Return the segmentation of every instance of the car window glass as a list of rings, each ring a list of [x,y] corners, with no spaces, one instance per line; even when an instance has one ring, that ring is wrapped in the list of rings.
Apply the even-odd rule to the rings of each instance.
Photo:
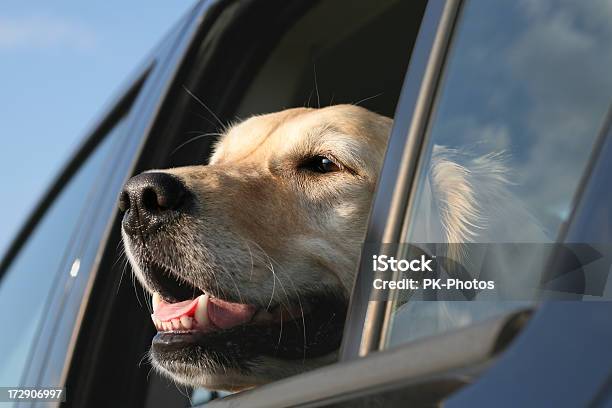
[[[28,354],[36,336],[37,329],[43,319],[54,318],[45,314],[45,307],[48,296],[59,273],[70,273],[66,258],[72,242],[72,237],[79,223],[84,221],[80,217],[85,207],[89,204],[88,197],[95,187],[94,182],[104,170],[105,166],[111,159],[110,154],[114,145],[120,141],[126,122],[122,119],[113,128],[103,141],[86,160],[55,199],[30,235],[18,254],[4,273],[0,280],[0,321],[6,332],[0,338],[0,348],[4,352],[3,362],[0,366],[0,386],[20,386],[20,381],[28,362]]]
[[[612,4],[607,2],[472,0],[466,2],[458,24],[428,130],[428,142],[420,163],[412,210],[407,219],[403,241],[409,243],[553,243],[571,209],[571,204],[581,176],[589,159],[594,142],[609,106],[612,93],[612,77],[608,74],[612,61],[612,29],[608,21],[612,14]],[[409,302],[406,297],[396,302],[386,341],[392,345],[464,325],[527,304],[522,301],[501,302],[497,301],[446,301],[428,302],[426,296],[416,293]],[[530,263],[523,259],[505,258],[499,270],[488,271],[500,280],[532,279],[533,265],[542,266],[547,256],[543,252],[535,254]],[[515,261],[521,267],[508,268]]]

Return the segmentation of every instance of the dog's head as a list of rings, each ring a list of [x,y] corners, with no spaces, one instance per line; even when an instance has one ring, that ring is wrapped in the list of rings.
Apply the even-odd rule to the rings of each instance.
[[[182,383],[210,388],[236,390],[267,382],[333,361],[340,343],[348,299],[364,234],[371,201],[392,121],[362,108],[350,105],[339,105],[320,109],[297,108],[251,118],[229,129],[217,144],[209,165],[149,171],[130,179],[121,195],[120,206],[125,212],[122,225],[122,234],[127,254],[137,278],[153,296],[153,320],[158,330],[151,348],[151,359],[157,369]]]

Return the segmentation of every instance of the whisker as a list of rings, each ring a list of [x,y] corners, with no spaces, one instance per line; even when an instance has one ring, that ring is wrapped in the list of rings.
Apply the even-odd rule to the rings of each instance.
[[[214,118],[219,124],[223,129],[225,126],[223,123],[215,113],[201,100],[190,91],[187,87],[183,85],[183,89],[192,97],[206,109]]]
[[[199,135],[192,138],[181,144],[173,150],[170,154],[171,157],[174,154],[180,149],[186,145],[197,140],[207,137],[212,136],[220,136],[223,134],[219,133],[206,133]]]
[[[317,75],[316,70],[316,64],[313,63],[314,80],[315,88],[317,99],[317,105],[319,109],[321,107],[320,102],[320,97],[318,87]]]
[[[122,259],[125,255],[125,248],[123,247],[119,248],[118,246],[117,250],[118,252],[117,257],[114,263],[112,264],[111,269],[113,269]]]
[[[291,303],[287,292],[281,280],[277,275],[274,270],[273,262],[280,266],[278,262],[268,255],[266,251],[257,243],[253,242],[268,259],[270,263],[270,269],[273,275],[273,291],[267,309],[269,309],[274,294],[274,290],[276,283],[277,278],[285,295],[287,302],[286,309],[293,320],[293,316],[291,312]],[[299,305],[302,323],[303,345],[303,364],[304,364],[306,357],[307,339],[306,328],[303,304],[302,303],[300,294],[292,279],[289,274],[284,274],[292,286]],[[279,273],[283,273],[279,267]]]
[[[377,94],[369,97],[364,98],[354,103],[351,104],[356,105],[358,105],[357,106],[362,103],[371,99],[373,99],[379,96],[383,95],[383,92],[381,92]]]
[[[140,359],[138,363],[138,367],[141,367],[142,363],[146,360],[144,359],[148,360],[149,354],[148,350],[147,352],[144,353],[144,354]]]
[[[139,306],[142,307],[142,303],[141,302],[138,294],[137,287],[135,280],[135,276],[136,275],[132,274],[132,284],[134,291],[136,297],[138,302]]]
[[[271,305],[274,298],[275,288],[276,284],[276,280],[278,280],[284,293],[285,293],[285,297],[287,302],[285,305],[289,311],[291,302],[282,282],[278,277],[274,269],[273,260],[267,253],[257,242],[251,241],[252,243],[256,245],[263,255],[267,258],[269,266],[268,268],[271,272],[273,276],[273,284],[272,293],[266,309],[269,309]],[[282,301],[281,302],[282,305]]]
[[[276,281],[276,277],[273,270],[273,266],[271,264],[272,269],[271,269],[273,276],[273,286],[271,295],[267,307],[266,305],[266,310],[269,310],[273,300],[275,291]]]
[[[280,324],[280,328],[279,335],[276,347],[276,349],[277,351],[280,346],[282,338],[283,326],[283,320],[281,315]]]
[[[240,289],[236,282],[236,281],[231,273],[223,266],[223,268],[226,273],[230,278],[234,287],[235,287],[236,291],[237,291],[240,302],[240,303],[244,303],[244,301],[241,294]],[[233,257],[230,258],[230,260],[234,265],[237,271],[239,268],[235,261]]]
[[[129,262],[127,258],[124,261],[124,266],[123,266],[118,285],[117,284],[116,295],[117,295],[120,289],[123,277],[126,271]]]
[[[304,309],[301,300],[300,294],[297,289],[293,280],[288,274],[284,274],[289,281],[292,286],[298,302],[300,309],[301,318],[302,322],[303,340],[303,363],[305,362],[306,356],[306,352],[307,342],[305,318],[304,313]],[[292,316],[290,312],[290,316],[293,320],[293,314]],[[279,273],[281,272],[279,269]]]
[[[308,97],[306,102],[305,103],[305,107],[306,107],[310,108],[310,104],[311,98],[313,94],[314,90],[311,90]]]

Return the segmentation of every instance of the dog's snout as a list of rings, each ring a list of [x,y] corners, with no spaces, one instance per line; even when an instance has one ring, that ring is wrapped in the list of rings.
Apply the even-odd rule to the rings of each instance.
[[[167,219],[169,214],[181,206],[188,191],[181,180],[170,174],[159,172],[152,173],[144,173],[131,178],[125,185],[119,199],[119,208],[126,213],[123,220],[124,229],[129,233],[139,232],[147,232],[161,224]]]

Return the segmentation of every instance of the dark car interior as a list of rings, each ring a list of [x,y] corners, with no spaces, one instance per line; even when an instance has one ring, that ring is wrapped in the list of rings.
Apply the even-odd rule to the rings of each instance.
[[[272,0],[273,1],[221,2],[211,9],[202,25],[184,62],[177,71],[142,152],[136,173],[146,169],[198,164],[205,164],[216,135],[228,124],[253,115],[301,106],[318,107],[343,103],[357,104],[392,118],[425,6],[425,1],[400,1],[380,2],[340,0],[320,2]],[[96,401],[99,406],[111,406],[119,393],[126,406],[183,406],[204,401],[190,401],[192,390],[178,386],[156,374],[148,363],[146,354],[155,331],[148,315],[148,296],[131,281],[129,268],[124,272],[125,260],[117,258],[120,244],[120,219],[113,225],[85,316],[66,386],[70,390],[69,405],[84,406],[87,401]]]

